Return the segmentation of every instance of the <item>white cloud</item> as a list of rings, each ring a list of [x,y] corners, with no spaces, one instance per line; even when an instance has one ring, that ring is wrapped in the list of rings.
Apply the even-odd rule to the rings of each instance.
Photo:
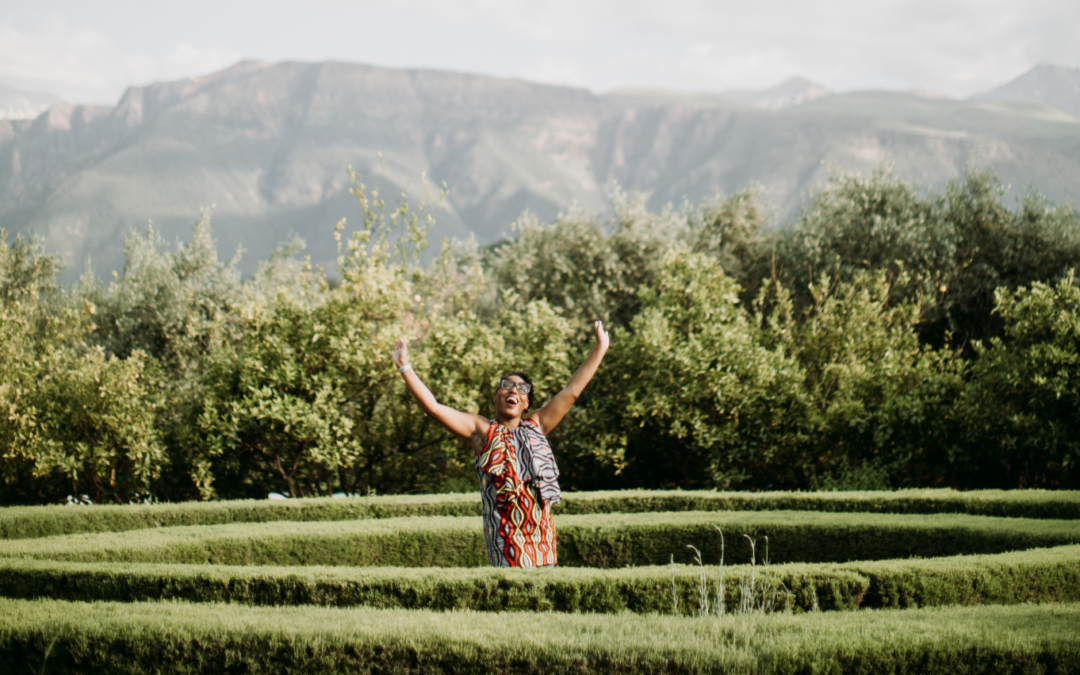
[[[182,42],[166,57],[157,59],[138,53],[127,53],[116,46],[105,33],[94,28],[82,26],[71,26],[62,14],[54,12],[47,15],[31,30],[19,30],[10,22],[0,22],[0,82],[19,88],[52,92],[69,101],[81,103],[114,104],[129,85],[184,77],[217,70],[236,62],[241,58],[233,53],[216,49],[202,50]]]
[[[242,59],[241,55],[231,51],[215,49],[200,49],[185,43],[181,43],[161,62],[157,64],[158,72],[157,79],[173,79],[213,72],[232,65]]]
[[[547,59],[526,67],[521,74],[522,78],[531,81],[568,86],[587,87],[589,83],[580,65],[573,61],[557,59]]]
[[[64,11],[50,15],[32,14],[37,23],[14,25],[15,10],[0,10],[0,82],[24,88],[50,89],[71,100],[114,102],[127,85],[213,72],[246,56],[270,61],[335,59],[401,67],[428,67],[503,75],[605,90],[621,86],[647,86],[701,91],[767,87],[799,74],[837,91],[865,88],[922,89],[963,96],[997,86],[1043,61],[1080,67],[1080,2],[1073,0],[836,0],[813,2],[789,0],[475,0],[307,0],[228,0],[189,0],[182,5],[162,0],[99,0],[91,10],[73,0],[40,0]]]

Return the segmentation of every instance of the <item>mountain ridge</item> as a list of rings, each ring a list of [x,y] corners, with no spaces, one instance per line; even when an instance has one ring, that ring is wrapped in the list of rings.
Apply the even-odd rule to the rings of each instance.
[[[1080,179],[1080,119],[1035,103],[941,100],[884,92],[815,95],[783,107],[714,95],[634,90],[597,94],[581,89],[430,69],[402,70],[338,62],[269,64],[249,60],[207,76],[129,88],[115,107],[57,105],[34,120],[0,121],[0,223],[11,232],[39,232],[75,274],[86,255],[104,271],[120,268],[124,234],[152,219],[166,238],[185,235],[200,206],[215,204],[215,233],[225,254],[244,246],[247,270],[292,232],[305,237],[316,262],[333,261],[332,223],[357,213],[344,168],[355,165],[369,183],[383,181],[392,192],[408,186],[415,192],[420,174],[451,187],[448,208],[439,215],[434,237],[475,235],[482,244],[507,236],[510,224],[527,208],[545,221],[574,204],[596,214],[604,211],[613,186],[647,192],[651,208],[760,182],[783,218],[795,213],[808,191],[823,183],[832,165],[864,172],[889,159],[902,177],[937,186],[970,165],[997,167],[1007,184],[1040,186],[1053,200],[1075,199]],[[817,85],[804,81],[773,89],[772,96],[811,91]]]
[[[1080,69],[1050,64],[1040,64],[1011,81],[988,92],[971,97],[972,100],[1030,103],[1038,103],[1056,107],[1073,115],[1080,115]]]

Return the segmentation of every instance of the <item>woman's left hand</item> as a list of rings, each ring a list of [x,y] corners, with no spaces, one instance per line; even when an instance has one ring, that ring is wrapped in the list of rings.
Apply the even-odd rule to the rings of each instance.
[[[602,321],[598,320],[594,322],[594,327],[596,339],[596,348],[605,353],[610,343],[610,338],[608,332],[604,329]]]

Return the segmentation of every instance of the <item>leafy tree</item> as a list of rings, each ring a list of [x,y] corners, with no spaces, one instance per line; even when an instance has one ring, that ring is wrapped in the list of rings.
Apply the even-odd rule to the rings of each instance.
[[[944,270],[936,306],[924,319],[923,333],[933,344],[943,344],[948,336],[954,345],[965,347],[974,341],[1001,335],[1004,328],[1003,317],[994,313],[995,293],[998,288],[1016,290],[1036,282],[1052,283],[1080,266],[1080,223],[1071,207],[1050,205],[1039,193],[1027,192],[1016,212],[1011,212],[1001,204],[1005,189],[993,173],[971,170],[964,181],[951,181],[946,190],[943,216],[955,233],[956,246],[952,265]]]
[[[974,345],[977,356],[971,371],[971,381],[960,404],[966,431],[960,443],[952,449],[957,479],[972,487],[1038,487],[1068,489],[1080,488],[1080,394],[1080,291],[1071,273],[1054,286],[1038,282],[1014,291],[1002,288],[995,293],[996,311],[1005,325],[1004,336]]]
[[[886,270],[895,280],[903,269],[908,274],[909,284],[892,286],[894,300],[926,298],[918,328],[922,341],[935,347],[950,346],[961,348],[970,357],[969,343],[1002,334],[1003,322],[993,313],[995,288],[1003,287],[1014,290],[1037,281],[1052,282],[1080,264],[1080,226],[1071,207],[1053,207],[1036,192],[1027,193],[1015,214],[1002,204],[1005,189],[993,173],[974,169],[947,184],[943,195],[919,196],[918,186],[897,179],[884,165],[868,176],[835,174],[794,227],[786,231],[778,247],[776,268],[792,291],[798,308],[814,302],[807,288],[820,273],[838,281],[851,281],[860,270]]]
[[[85,319],[94,308],[90,305],[80,308],[71,304],[57,281],[59,258],[44,253],[40,239],[17,237],[11,242],[5,231],[0,230],[0,354],[0,462],[0,503],[30,503],[61,500],[68,493],[67,488],[36,476],[34,457],[24,451],[38,435],[34,396],[43,363],[51,350],[62,348],[85,332]]]
[[[763,188],[753,184],[727,197],[718,194],[703,200],[690,214],[685,237],[693,251],[706,253],[716,258],[727,275],[733,278],[743,288],[741,298],[745,304],[756,298],[762,280],[772,275],[775,262],[776,233],[767,229],[772,219],[773,210],[763,199]]]
[[[50,349],[39,364],[39,382],[31,397],[34,428],[27,436],[19,453],[33,460],[35,476],[62,476],[74,496],[86,494],[95,502],[109,501],[123,503],[150,498],[152,485],[169,461],[159,435],[154,421],[163,404],[160,376],[155,371],[154,363],[138,350],[120,360],[98,347],[88,350]]]
[[[784,289],[770,288],[781,297],[773,301],[780,310],[764,321],[767,344],[775,344],[798,360],[804,373],[808,433],[805,438],[799,476],[792,476],[796,485],[813,487],[836,481],[841,474],[877,475],[880,482],[875,488],[927,485],[944,482],[948,462],[943,449],[953,438],[955,414],[951,404],[963,389],[963,365],[948,352],[923,348],[914,329],[921,309],[914,301],[893,301],[895,286],[905,287],[909,282],[902,268],[894,277],[884,270],[856,273],[850,282],[835,281],[824,274],[809,290],[813,303],[797,318],[791,311]]]
[[[779,452],[797,441],[800,400],[798,389],[801,373],[799,366],[781,351],[767,349],[758,341],[753,323],[739,302],[739,286],[724,273],[715,257],[676,249],[665,255],[656,288],[641,290],[644,306],[631,323],[632,334],[613,350],[611,362],[604,365],[603,393],[598,394],[625,445],[622,453],[612,456],[617,468],[634,484],[655,487],[674,484],[686,488],[741,486],[765,479]]]
[[[940,198],[920,199],[918,186],[894,177],[891,167],[882,164],[868,176],[850,173],[837,173],[831,176],[825,189],[813,196],[810,207],[792,228],[785,232],[779,247],[777,266],[785,281],[793,291],[796,306],[802,308],[816,302],[810,287],[822,274],[838,282],[849,282],[862,271],[885,269],[894,280],[905,269],[911,282],[933,281],[952,270],[956,247],[956,233],[950,222],[942,216]],[[891,290],[900,297],[910,300],[921,291],[921,286],[908,284],[902,287],[893,283]]]
[[[192,239],[186,243],[178,242],[174,250],[162,240],[151,224],[144,231],[131,233],[127,238],[125,248],[126,260],[123,272],[106,290],[87,276],[79,292],[99,307],[95,340],[121,359],[138,349],[153,357],[171,378],[189,384],[197,377],[203,357],[212,346],[235,335],[236,310],[240,299],[240,277],[236,267],[239,256],[223,264],[218,258],[210,224],[210,210],[204,210],[192,226]]]

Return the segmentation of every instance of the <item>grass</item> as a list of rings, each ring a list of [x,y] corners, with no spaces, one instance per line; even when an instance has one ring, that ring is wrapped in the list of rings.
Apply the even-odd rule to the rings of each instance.
[[[674,550],[676,562],[692,562],[686,545],[697,546],[705,560],[717,560],[720,552],[714,526],[729,532],[768,537],[774,562],[830,562],[995,553],[1080,542],[1080,521],[993,518],[955,514],[911,515],[796,512],[771,512],[688,512],[557,516],[560,565],[608,568],[667,564]],[[86,562],[157,562],[228,565],[331,565],[433,567],[474,567],[487,565],[479,517],[428,517],[305,523],[287,522],[163,528],[116,533],[88,534],[5,541],[3,556]],[[750,547],[738,538],[729,545],[728,554],[737,559],[749,559]]]
[[[1080,672],[1080,572],[1080,493],[911,491],[895,493],[572,493],[558,516],[561,567],[542,571],[487,568],[475,494],[125,507],[0,509],[0,616],[0,671],[27,673],[338,673],[442,672],[647,673],[923,673]],[[39,536],[62,528],[101,530],[60,536]]]
[[[673,575],[678,596],[685,599],[681,607],[688,610],[696,590],[697,569],[682,565],[605,570],[574,568],[527,570],[484,568],[435,568],[263,567],[106,563],[77,563],[0,559],[0,596],[25,599],[50,598],[76,601],[117,601],[180,600],[198,602],[225,602],[267,606],[304,605],[448,610],[619,613],[670,613],[669,575]],[[820,603],[824,610],[854,609],[870,587],[868,577],[832,566],[795,565],[773,566],[772,579],[792,590],[793,608],[798,612]],[[726,595],[739,598],[738,578],[743,569],[735,566]]]
[[[671,613],[673,601],[679,614],[723,613],[789,607],[798,611],[1080,601],[1080,545],[1000,554],[872,562],[770,565],[768,576],[755,576],[750,565],[725,566],[721,578],[715,578],[710,564],[635,567],[611,570],[563,567],[544,570],[518,570],[489,568],[305,567],[198,565],[148,563],[87,563],[24,559],[0,559],[0,597],[98,601],[178,600],[273,605],[369,606],[382,608],[451,609],[617,613],[622,611]],[[760,600],[772,597],[772,608]]]
[[[688,618],[623,614],[618,616],[503,614],[356,609],[266,608],[176,603],[127,604],[0,600],[0,660],[16,672],[82,673],[307,672],[331,673],[438,672],[477,673],[661,673],[809,673],[813,672],[894,673],[1080,672],[1080,608],[1077,604],[916,610],[888,612]]]
[[[320,498],[278,501],[262,500],[142,505],[75,507],[57,506],[7,507],[0,509],[0,539],[17,539],[94,532],[113,532],[174,526],[285,521],[309,522],[439,515],[480,515],[480,504],[477,493],[453,495],[386,496],[341,499]],[[783,510],[920,514],[943,513],[1050,519],[1080,519],[1080,491],[1000,490],[961,492],[947,490],[906,490],[891,492],[845,492],[807,493],[791,492],[735,493],[700,491],[649,491],[567,492],[557,512],[565,514],[662,512],[673,511],[756,511]]]

